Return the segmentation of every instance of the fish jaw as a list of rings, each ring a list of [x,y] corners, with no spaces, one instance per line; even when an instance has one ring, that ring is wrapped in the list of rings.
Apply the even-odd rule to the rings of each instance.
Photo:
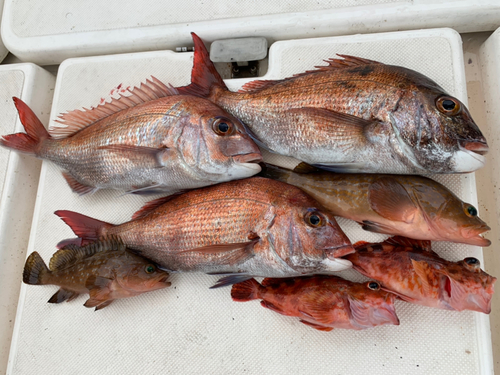
[[[472,172],[477,170],[483,167],[485,163],[485,157],[481,154],[473,150],[470,150],[460,145],[459,146],[459,150],[454,152],[453,156],[451,157],[450,164],[452,168],[452,172],[457,173],[461,173]],[[488,149],[486,145],[486,150]]]
[[[336,260],[336,258],[340,258],[346,256],[346,255],[354,253],[355,251],[354,247],[350,244],[346,244],[348,245],[344,245],[334,248],[329,248],[325,250],[327,255],[328,259],[332,260]]]
[[[491,245],[491,240],[484,238],[481,234],[490,230],[491,229],[488,225],[484,224],[477,227],[463,228],[460,233],[461,235],[459,242],[468,244],[482,247],[486,247]]]
[[[325,258],[321,263],[324,267],[325,272],[326,271],[337,272],[342,271],[348,269],[352,267],[352,263],[348,260],[339,258]]]
[[[263,161],[261,153],[251,153],[247,154],[236,155],[232,157],[236,167],[238,176],[240,175],[244,177],[249,177],[258,173],[263,169],[259,163]]]
[[[447,284],[449,285],[449,301],[447,301],[453,309],[458,311],[469,310],[481,312],[487,314],[491,313],[491,301],[494,291],[494,285],[497,278],[487,275],[486,279],[478,285],[476,286],[469,284],[462,284],[448,276]]]
[[[394,325],[399,325],[400,323],[399,319],[396,313],[394,303],[395,296],[391,294],[388,301],[383,302],[379,307],[373,310],[372,316],[372,320],[374,325],[387,325],[385,324]]]

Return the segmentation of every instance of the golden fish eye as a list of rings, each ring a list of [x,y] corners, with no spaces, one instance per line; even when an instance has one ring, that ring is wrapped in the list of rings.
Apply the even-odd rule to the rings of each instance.
[[[145,271],[147,274],[151,274],[155,272],[155,267],[152,265],[148,265],[145,267]]]
[[[232,134],[234,130],[234,126],[232,122],[228,119],[223,117],[219,117],[214,120],[212,126],[214,132],[218,135],[223,136],[227,136]]]
[[[367,286],[368,286],[369,289],[374,290],[379,290],[380,288],[380,287],[379,283],[372,281],[373,282],[368,282]]]
[[[305,220],[307,224],[313,227],[319,227],[324,225],[325,221],[323,217],[320,213],[316,211],[311,211],[313,212],[308,212],[305,216]]]
[[[453,116],[458,115],[461,111],[462,107],[460,102],[456,99],[451,97],[445,96],[441,96],[443,97],[439,97],[436,101],[436,105],[439,111],[444,114],[451,116]]]
[[[464,207],[464,210],[467,216],[472,217],[476,217],[478,213],[476,208],[474,206],[470,205],[466,207]]]

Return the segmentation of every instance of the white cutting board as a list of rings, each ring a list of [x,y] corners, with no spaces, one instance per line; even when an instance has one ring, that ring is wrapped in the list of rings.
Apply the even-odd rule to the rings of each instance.
[[[192,31],[204,36],[206,41],[239,37],[260,36],[268,38],[270,42],[287,39],[393,31],[437,27],[452,27],[461,32],[468,32],[492,30],[500,25],[500,2],[496,0],[276,0],[219,0],[215,1],[199,0],[168,1],[148,0],[6,0],[1,32],[4,42],[10,51],[23,60],[44,64],[57,64],[68,58],[73,57],[165,49],[173,49],[192,44],[188,33]]]
[[[23,267],[25,261],[39,178],[41,162],[37,159],[16,153],[0,146],[0,329],[0,373],[6,368],[17,306]],[[19,97],[29,105],[40,118],[44,125],[48,123],[50,109],[55,81],[55,77],[46,71],[32,64],[0,65],[0,111],[1,115],[0,128],[0,136],[23,131],[12,97]]]
[[[401,321],[401,326],[384,326],[364,331],[335,330],[331,332],[320,332],[299,323],[297,319],[278,315],[261,307],[258,302],[236,303],[231,301],[229,288],[207,290],[217,278],[201,274],[177,274],[172,277],[172,287],[130,299],[118,301],[97,313],[83,307],[85,297],[58,306],[45,303],[58,287],[22,285],[8,370],[8,374],[90,374],[97,373],[144,374],[177,373],[196,374],[293,374],[316,373],[352,374],[489,374],[493,371],[488,315],[472,312],[451,312],[397,302],[397,311]],[[278,42],[271,47],[268,74],[262,79],[281,78],[307,70],[338,53],[350,54],[412,68],[429,76],[462,101],[467,102],[460,36],[451,29],[430,30]],[[192,53],[179,54],[168,51],[75,59],[64,62],[59,70],[51,116],[51,125],[59,112],[98,104],[101,98],[108,98],[112,87],[136,85],[150,75],[175,86],[189,83],[192,60]],[[44,162],[28,252],[37,250],[47,262],[59,240],[73,236],[72,231],[52,213],[58,209],[68,209],[114,223],[127,221],[147,198],[132,196],[121,196],[121,192],[101,191],[92,196],[78,197],[71,192],[56,166]],[[477,206],[474,174],[435,177],[463,199]],[[482,250],[472,246],[437,242],[433,248],[446,259],[458,260],[471,255],[482,260]],[[385,237],[364,231],[356,224],[343,219],[339,222],[352,241],[378,241]],[[248,80],[227,80],[228,87],[235,90]],[[349,270],[342,275],[353,280],[365,279]]]

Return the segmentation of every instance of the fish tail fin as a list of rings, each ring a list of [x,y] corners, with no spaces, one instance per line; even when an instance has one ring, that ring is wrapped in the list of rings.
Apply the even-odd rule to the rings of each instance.
[[[242,302],[253,300],[260,298],[260,290],[261,286],[255,279],[251,279],[233,285],[231,291],[231,296],[233,301]]]
[[[83,245],[87,243],[95,241],[102,237],[105,237],[108,229],[115,225],[108,223],[71,211],[61,210],[53,212],[58,216],[66,223],[81,240],[64,240],[59,243],[58,246],[72,244]]]
[[[195,33],[191,33],[194,43],[194,56],[193,67],[191,77],[191,84],[183,87],[177,88],[180,94],[184,94],[202,97],[209,97],[212,86],[217,86],[227,90],[227,87],[210,59],[209,53],[203,42]]]
[[[23,272],[23,282],[27,284],[34,285],[43,285],[47,283],[47,278],[50,274],[50,271],[41,257],[37,252],[32,252],[29,256],[26,261]]]
[[[292,171],[272,164],[264,163],[260,163],[262,170],[257,176],[263,177],[284,182],[287,182],[288,179],[293,172]]]
[[[40,148],[41,143],[46,139],[51,137],[41,122],[27,104],[17,97],[13,97],[14,102],[19,114],[19,117],[25,129],[26,133],[17,133],[3,136],[0,140],[1,145],[14,150],[25,153],[36,155]]]

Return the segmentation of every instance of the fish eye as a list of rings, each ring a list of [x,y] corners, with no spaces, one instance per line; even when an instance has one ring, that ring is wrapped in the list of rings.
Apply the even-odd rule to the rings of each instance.
[[[217,135],[224,136],[231,135],[233,132],[234,126],[232,122],[229,119],[225,118],[216,118],[213,123],[212,127],[214,131]]]
[[[367,284],[368,288],[372,290],[379,290],[380,288],[380,287],[379,283],[372,281]]]
[[[439,111],[444,114],[451,116],[455,116],[461,112],[461,103],[456,99],[451,97],[445,96],[441,97],[436,100],[436,105]]]
[[[475,268],[479,268],[480,266],[480,262],[477,258],[471,257],[469,257],[464,259],[464,262],[469,265],[474,267]]]
[[[147,265],[145,268],[145,272],[148,274],[150,274],[154,273],[156,269],[155,266],[151,265]]]
[[[476,217],[478,213],[476,208],[474,206],[470,205],[466,207],[466,212],[467,216],[472,217]]]
[[[305,220],[307,224],[313,227],[319,227],[324,225],[325,221],[323,217],[320,213],[316,211],[311,211],[313,212],[308,212],[305,216]]]

